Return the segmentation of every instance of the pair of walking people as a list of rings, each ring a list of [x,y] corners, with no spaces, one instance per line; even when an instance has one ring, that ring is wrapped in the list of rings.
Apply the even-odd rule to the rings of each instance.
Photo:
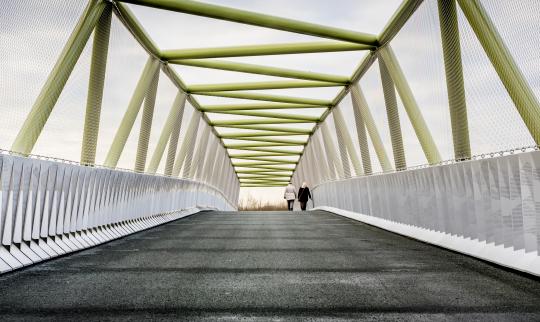
[[[306,182],[303,182],[301,187],[296,194],[296,187],[291,183],[288,184],[285,190],[284,197],[287,200],[288,210],[292,212],[295,199],[298,198],[299,203],[300,201],[301,210],[306,210],[308,200],[312,198],[311,194]]]

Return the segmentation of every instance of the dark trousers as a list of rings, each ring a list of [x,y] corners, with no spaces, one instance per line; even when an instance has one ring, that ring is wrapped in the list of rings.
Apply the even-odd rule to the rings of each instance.
[[[292,200],[287,200],[288,208],[289,211],[292,211],[293,210],[294,200],[294,199]]]
[[[307,201],[300,201],[301,210],[304,210],[302,211],[306,210],[307,205]]]

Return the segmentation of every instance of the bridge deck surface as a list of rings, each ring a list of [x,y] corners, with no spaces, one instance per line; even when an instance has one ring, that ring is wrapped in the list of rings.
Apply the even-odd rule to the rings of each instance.
[[[266,213],[232,213],[206,212],[152,229],[97,247],[0,277],[0,320],[102,320],[106,319],[129,320],[153,319],[232,320],[239,318],[267,320],[277,318],[288,320],[345,320],[350,319],[436,321],[459,320],[540,320],[540,281],[505,271],[474,259],[434,247],[328,213],[318,211],[307,213],[270,212]]]

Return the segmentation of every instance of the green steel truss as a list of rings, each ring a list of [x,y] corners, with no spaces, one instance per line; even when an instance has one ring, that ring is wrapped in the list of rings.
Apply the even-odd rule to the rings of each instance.
[[[105,166],[116,167],[144,99],[144,117],[151,117],[159,70],[163,71],[180,90],[164,129],[156,129],[162,133],[151,160],[147,160],[148,136],[141,136],[135,170],[142,172],[148,162],[147,172],[155,174],[169,137],[174,150],[168,152],[166,174],[176,174],[180,171],[174,161],[180,124],[175,125],[175,119],[181,118],[185,100],[195,107],[228,152],[241,185],[246,187],[281,186],[290,181],[307,147],[320,149],[322,164],[328,160],[330,173],[342,173],[341,161],[348,166],[347,155],[351,157],[357,171],[369,176],[371,169],[367,137],[368,133],[382,168],[386,171],[393,170],[385,151],[391,148],[394,152],[395,169],[402,170],[406,167],[396,106],[395,87],[427,159],[432,165],[441,162],[439,150],[389,43],[419,6],[423,0],[405,0],[379,35],[375,35],[188,0],[89,0],[88,5],[65,46],[12,146],[12,151],[25,155],[30,154],[45,124],[91,33],[96,31],[81,159],[82,164],[94,164],[105,70],[105,65],[93,62],[106,61],[111,15],[115,14],[148,53],[149,57],[106,159]],[[540,105],[479,0],[438,0],[441,23],[441,34],[448,88],[453,140],[456,159],[467,159],[471,157],[457,24],[456,5],[460,7],[510,95],[536,143],[540,143]],[[319,37],[324,41],[189,49],[160,49],[125,3]],[[338,75],[221,60],[215,58],[333,52],[366,51],[366,55],[351,75]],[[331,113],[341,114],[335,108],[350,91],[353,99],[357,133],[359,137],[362,169],[349,140],[346,149],[339,145],[342,160],[325,138],[325,147],[309,145],[320,124]],[[378,58],[380,64],[392,142],[392,147],[384,147],[358,83],[359,79]],[[170,64],[263,75],[285,78],[281,81],[214,84],[185,84]],[[265,94],[251,90],[303,88],[337,87],[342,89],[333,100]],[[252,102],[220,105],[200,105],[196,98],[202,95],[247,100]],[[292,109],[321,109],[320,116],[307,116],[286,112]],[[348,135],[341,119],[336,129],[340,138],[347,139],[355,134]],[[177,157],[190,159],[189,144],[183,144]],[[230,119],[210,121],[212,114],[228,115]],[[298,139],[302,135],[308,139]]]

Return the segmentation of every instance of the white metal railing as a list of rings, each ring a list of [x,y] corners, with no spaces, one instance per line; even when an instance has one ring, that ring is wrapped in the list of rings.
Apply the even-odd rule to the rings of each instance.
[[[228,200],[222,192],[215,188],[206,184],[194,181],[161,176],[157,176],[43,160],[7,155],[0,155],[0,241],[0,272],[8,271],[46,259],[92,246],[138,231],[189,215],[203,209],[233,210],[237,207]]]
[[[444,236],[452,236],[461,240],[475,241],[478,245],[465,247],[464,252],[472,251],[476,247],[480,251],[486,252],[486,247],[498,247],[494,255],[500,264],[514,267],[516,261],[529,265],[535,265],[531,268],[540,275],[540,208],[540,151],[534,151],[499,157],[468,161],[419,169],[326,182],[315,187],[313,193],[315,207],[331,207],[360,214],[371,223],[393,230],[397,225],[406,226],[412,237],[429,232],[435,240],[424,240],[443,246],[450,246],[440,242]],[[501,252],[509,252],[513,256],[500,257]],[[493,260],[490,256],[482,258]]]

